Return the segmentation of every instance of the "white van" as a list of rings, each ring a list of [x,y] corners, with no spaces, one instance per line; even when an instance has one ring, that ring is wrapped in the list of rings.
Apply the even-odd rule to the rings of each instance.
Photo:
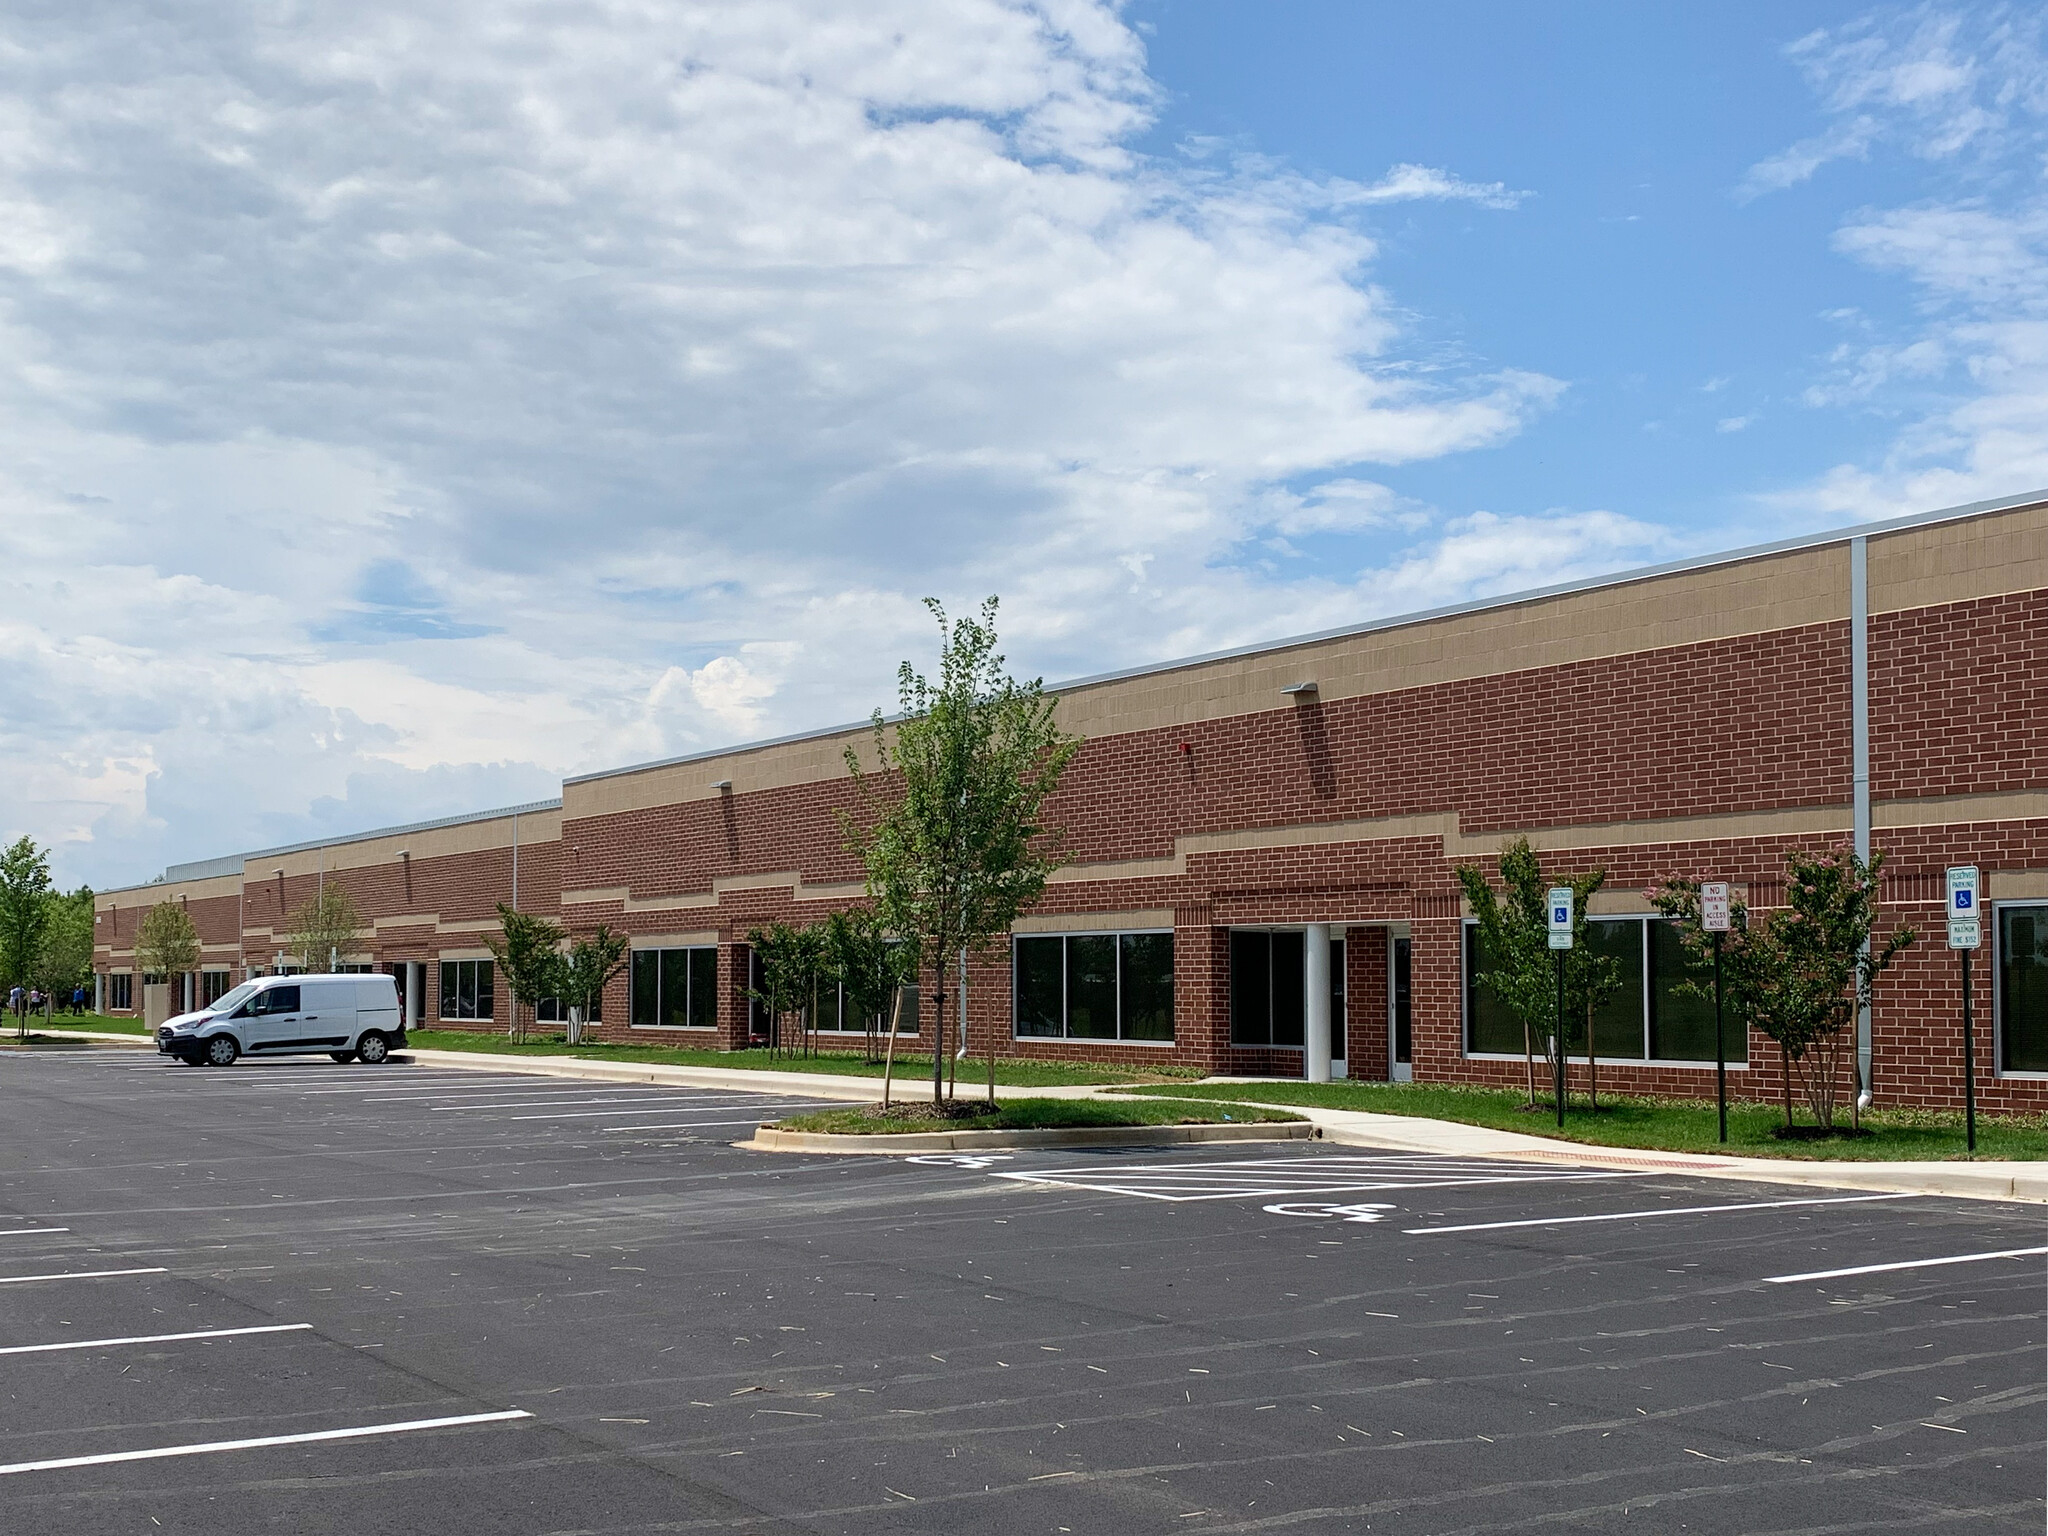
[[[406,1043],[395,978],[384,973],[260,977],[238,985],[207,1008],[165,1021],[156,1034],[157,1050],[191,1065],[230,1066],[242,1055],[263,1056],[326,1053],[338,1062],[357,1061],[375,1066]]]

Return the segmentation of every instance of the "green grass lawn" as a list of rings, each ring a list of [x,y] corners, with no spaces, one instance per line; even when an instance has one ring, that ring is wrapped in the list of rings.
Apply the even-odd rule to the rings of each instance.
[[[729,1051],[636,1045],[587,1044],[569,1048],[560,1038],[531,1038],[521,1045],[508,1041],[503,1035],[441,1030],[416,1030],[408,1033],[409,1043],[417,1048],[521,1055],[564,1056],[597,1061],[664,1064],[843,1075],[880,1078],[884,1068],[856,1052],[831,1052],[806,1058],[772,1057],[764,1050]],[[1007,1086],[1066,1086],[1184,1082],[1195,1075],[1191,1069],[1138,1071],[1090,1064],[1010,1058],[997,1062],[997,1083]],[[930,1085],[931,1057],[898,1055],[894,1074],[897,1083]],[[977,1058],[960,1064],[959,1083],[963,1093],[986,1081],[987,1061]]]
[[[1863,1117],[1869,1136],[1813,1142],[1779,1141],[1771,1132],[1784,1123],[1781,1107],[1746,1103],[1729,1105],[1729,1143],[1719,1144],[1713,1102],[1604,1096],[1597,1115],[1576,1097],[1560,1131],[1548,1105],[1534,1114],[1523,1109],[1524,1093],[1450,1085],[1337,1082],[1327,1084],[1285,1083],[1195,1084],[1166,1090],[1139,1088],[1141,1093],[1168,1092],[1183,1098],[1304,1105],[1446,1120],[1596,1145],[1778,1158],[1869,1161],[1950,1159],[1966,1157],[1963,1118],[1960,1113],[1879,1109]],[[1979,1114],[1976,1156],[1985,1159],[2048,1159],[2048,1117],[1990,1117]]]
[[[1124,1103],[1083,1099],[1020,1099],[1001,1104],[995,1113],[945,1120],[878,1113],[879,1106],[861,1106],[813,1112],[778,1121],[778,1129],[845,1134],[917,1133],[968,1130],[1009,1130],[1297,1121],[1301,1117],[1250,1105],[1226,1105],[1169,1099]]]
[[[39,1031],[79,1030],[147,1036],[150,1032],[139,1017],[114,1017],[88,1013],[81,1016],[65,1014],[46,1020],[38,1016],[30,1019],[31,1029]],[[10,1013],[6,1018],[8,1029],[13,1027],[13,1017]]]

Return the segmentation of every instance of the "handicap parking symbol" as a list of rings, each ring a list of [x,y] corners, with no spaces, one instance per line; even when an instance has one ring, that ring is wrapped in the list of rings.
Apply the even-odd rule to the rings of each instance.
[[[1268,1213],[1289,1216],[1333,1218],[1352,1223],[1376,1223],[1384,1219],[1383,1213],[1396,1208],[1390,1204],[1367,1203],[1353,1204],[1337,1204],[1322,1202],[1268,1204],[1262,1208]]]
[[[940,1154],[913,1155],[905,1159],[908,1163],[926,1166],[941,1166],[975,1170],[988,1168],[998,1162],[1012,1160],[1009,1154],[955,1154]]]

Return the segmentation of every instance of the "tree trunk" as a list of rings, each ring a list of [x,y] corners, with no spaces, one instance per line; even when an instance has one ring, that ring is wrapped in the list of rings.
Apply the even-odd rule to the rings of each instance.
[[[1536,1106],[1533,1055],[1533,1033],[1529,1021],[1524,1017],[1525,1064],[1527,1080],[1527,1108],[1534,1110]]]
[[[1589,1084],[1589,1095],[1591,1107],[1594,1111],[1598,1111],[1597,1090],[1597,1054],[1594,1033],[1594,1024],[1589,1007],[1586,1011],[1585,1022]]]
[[[945,971],[943,960],[936,968],[933,1074],[933,1101],[935,1105],[944,1103],[946,1045],[945,1040]]]
[[[902,999],[902,991],[900,984],[895,993],[889,1017],[889,1031],[885,1055],[884,1090],[882,1103],[885,1112],[889,1106],[893,1066]]]
[[[1781,1047],[1781,1072],[1786,1130],[1793,1128],[1793,1117],[1790,1054]]]

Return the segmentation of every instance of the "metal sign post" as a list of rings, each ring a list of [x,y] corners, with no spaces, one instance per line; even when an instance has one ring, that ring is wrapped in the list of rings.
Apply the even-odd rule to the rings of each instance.
[[[1948,947],[1959,952],[1961,971],[1963,1048],[1967,1151],[1975,1153],[1974,1049],[1973,1044],[1970,953],[1981,946],[1979,872],[1976,866],[1958,866],[1946,870]]]
[[[1728,1141],[1726,1059],[1723,1019],[1722,957],[1723,935],[1730,929],[1730,895],[1728,882],[1706,882],[1700,886],[1702,927],[1713,935],[1714,1003],[1716,1053],[1716,1073],[1719,1141],[1724,1144]]]
[[[1551,887],[1547,893],[1548,947],[1555,953],[1557,1002],[1553,1042],[1556,1124],[1562,1128],[1565,1120],[1566,1072],[1565,1065],[1565,974],[1566,954],[1573,946],[1573,924],[1574,892],[1570,887]]]

